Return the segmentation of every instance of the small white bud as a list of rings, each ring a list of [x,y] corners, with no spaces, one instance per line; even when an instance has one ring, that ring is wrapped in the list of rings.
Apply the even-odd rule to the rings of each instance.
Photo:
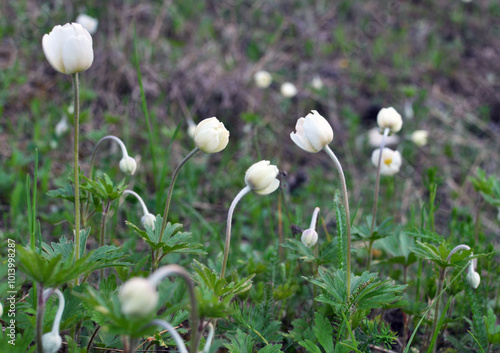
[[[292,83],[288,82],[286,82],[281,85],[281,89],[280,90],[282,95],[286,98],[291,98],[297,95],[297,90],[296,86]]]
[[[119,292],[118,297],[121,304],[122,311],[125,315],[141,317],[149,315],[156,308],[159,298],[158,292],[146,278],[134,277],[125,282]]]
[[[127,174],[133,175],[137,167],[137,163],[136,163],[135,159],[129,156],[124,156],[119,163],[119,166],[122,171],[123,172]]]
[[[269,87],[272,82],[272,77],[270,73],[266,71],[262,70],[255,73],[254,78],[255,84],[260,88],[264,89]]]
[[[194,135],[194,141],[196,146],[201,150],[206,153],[214,153],[222,151],[227,145],[229,140],[229,131],[225,127],[223,123],[219,121],[215,116],[211,118],[205,119],[198,124],[195,130]]]
[[[56,124],[55,131],[56,136],[59,137],[65,134],[69,129],[69,125],[65,116],[63,116],[63,118]]]
[[[334,133],[332,128],[326,119],[313,109],[305,118],[302,117],[298,119],[295,128],[296,132],[292,132],[290,136],[293,142],[299,147],[308,152],[313,153],[319,152],[333,140]]]
[[[399,172],[402,162],[401,156],[398,151],[394,151],[388,148],[384,148],[382,152],[382,156],[380,168],[380,174],[385,175],[393,175]],[[373,151],[371,158],[372,164],[376,167],[378,166],[378,162],[380,154],[380,148]]]
[[[477,289],[480,283],[480,274],[475,271],[470,271],[470,269],[466,277],[466,278],[469,284],[473,289]]]
[[[318,234],[315,229],[310,228],[303,231],[301,238],[301,242],[307,247],[311,247],[315,245],[317,243],[318,239]]]
[[[97,19],[83,13],[78,15],[75,21],[77,23],[81,24],[83,28],[85,28],[92,36],[97,30],[98,25],[98,21]]]
[[[150,228],[153,230],[155,229],[155,221],[156,217],[152,214],[151,213],[147,213],[141,218],[141,222],[144,227],[148,226]]]
[[[279,172],[278,168],[274,165],[271,165],[269,161],[263,160],[252,165],[247,171],[245,175],[245,182],[249,188],[253,191],[258,194],[265,195],[269,194],[273,192],[279,187],[280,181],[276,178]]]
[[[321,90],[323,87],[324,86],[320,76],[316,75],[315,75],[311,81],[311,85],[313,89],[317,90]]]
[[[62,344],[62,339],[58,332],[49,332],[42,335],[42,344],[43,352],[46,353],[56,353],[60,348]]]
[[[0,318],[3,314],[3,306],[0,302]]]
[[[424,130],[417,130],[412,133],[411,138],[412,142],[416,144],[418,146],[424,146],[427,144],[428,138],[428,131]]]
[[[388,107],[390,108],[385,108],[381,109],[377,116],[377,122],[381,130],[383,130],[388,127],[393,134],[401,130],[403,123],[401,115],[392,107]]]

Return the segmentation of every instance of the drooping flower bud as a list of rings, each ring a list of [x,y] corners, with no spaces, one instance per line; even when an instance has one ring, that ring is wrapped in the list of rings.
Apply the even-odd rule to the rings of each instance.
[[[467,273],[466,279],[469,284],[473,289],[477,289],[480,283],[481,278],[480,277],[479,273],[476,272],[475,267],[477,259],[472,259],[469,264],[468,275]]]
[[[145,213],[141,219],[141,222],[144,227],[146,227],[147,226],[153,230],[155,229],[155,221],[156,217],[152,214],[151,213],[147,213],[146,215]]]
[[[303,117],[299,118],[296,124],[296,132],[292,132],[290,136],[293,142],[299,147],[308,152],[313,153],[319,152],[333,140],[333,131],[327,120],[316,111],[312,109],[312,113],[309,113],[304,119]]]
[[[197,147],[201,150],[206,153],[214,153],[222,151],[227,145],[229,140],[229,131],[225,127],[223,123],[219,121],[215,116],[211,118],[205,119],[198,124],[195,130],[194,135],[194,141]]]
[[[262,70],[255,73],[254,78],[255,84],[260,88],[264,89],[269,87],[272,82],[272,77],[270,73],[266,71]]]
[[[127,173],[125,174],[133,175],[137,167],[137,164],[134,158],[127,155],[122,158],[119,163],[119,166],[122,172]]]
[[[301,238],[301,242],[307,247],[310,247],[315,246],[318,240],[318,234],[316,230],[317,222],[318,217],[320,209],[319,207],[316,207],[313,213],[310,226],[309,228],[303,231]]]
[[[393,175],[399,172],[402,162],[401,156],[398,151],[394,151],[388,148],[384,148],[382,152],[382,161],[380,167],[380,174],[385,175]],[[378,162],[380,154],[380,148],[373,151],[371,158],[372,164],[376,167],[378,166]]]
[[[282,84],[280,90],[282,95],[286,98],[292,98],[297,95],[297,90],[296,86],[292,83],[288,82],[286,82]]]
[[[401,115],[392,107],[388,107],[390,108],[385,108],[381,109],[377,116],[377,122],[381,130],[383,130],[388,127],[393,134],[401,130],[403,122]]]
[[[270,165],[270,161],[264,160],[252,165],[247,171],[245,175],[245,182],[250,189],[256,193],[261,195],[265,195],[269,194],[273,192],[279,187],[280,181],[276,178],[279,172],[278,168],[274,165]]]
[[[428,138],[428,131],[424,130],[417,130],[412,133],[411,138],[412,142],[416,144],[418,146],[423,146],[427,144]]]
[[[64,74],[72,74],[86,70],[91,66],[93,59],[92,38],[87,30],[77,23],[68,23],[63,26],[58,25],[54,27],[50,33],[43,36],[42,45],[45,56],[54,69]]]
[[[62,339],[58,332],[51,332],[53,331],[43,334],[42,339],[42,344],[43,352],[46,353],[56,353],[61,347],[62,343]]]
[[[118,297],[121,304],[122,312],[126,315],[140,317],[146,316],[153,312],[157,305],[159,298],[158,292],[148,279],[138,277],[134,277],[125,282],[119,292]]]

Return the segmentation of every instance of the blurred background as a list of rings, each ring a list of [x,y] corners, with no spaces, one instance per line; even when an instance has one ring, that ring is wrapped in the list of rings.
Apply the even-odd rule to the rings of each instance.
[[[425,0],[403,1],[309,1],[305,0],[209,1],[40,1],[1,1],[0,11],[0,229],[4,236],[26,233],[26,174],[33,175],[36,148],[39,156],[38,172],[39,216],[45,238],[68,231],[72,213],[72,203],[47,197],[46,192],[61,186],[70,175],[72,152],[71,78],[56,72],[45,59],[41,45],[42,36],[56,25],[74,21],[82,12],[99,20],[94,37],[94,61],[92,67],[81,75],[81,137],[80,158],[82,171],[87,174],[94,144],[102,137],[112,133],[125,141],[131,155],[140,159],[139,171],[126,182],[143,197],[153,213],[161,213],[169,178],[176,164],[195,146],[187,132],[189,122],[215,116],[231,131],[229,147],[222,154],[199,155],[189,163],[178,182],[171,217],[188,225],[197,221],[200,232],[220,233],[230,201],[243,185],[244,170],[260,159],[270,160],[282,170],[283,195],[288,202],[289,222],[307,226],[314,206],[324,206],[326,223],[334,218],[330,196],[340,185],[326,155],[306,153],[295,146],[289,137],[298,119],[314,109],[329,120],[336,134],[331,146],[344,166],[352,204],[358,218],[371,212],[375,171],[369,160],[374,147],[369,131],[376,127],[376,115],[381,108],[392,106],[403,116],[404,124],[393,147],[403,154],[402,170],[393,178],[382,178],[382,196],[385,200],[378,213],[406,223],[410,211],[426,201],[429,178],[438,182],[437,231],[447,235],[448,223],[458,219],[473,227],[473,210],[482,206],[484,232],[499,234],[496,208],[482,204],[469,179],[481,167],[489,175],[498,175],[500,154],[500,3],[496,1]],[[255,217],[276,230],[276,198],[254,198],[244,206],[249,219]],[[110,144],[101,150],[97,167],[117,180],[124,177],[118,168],[119,150]],[[125,218],[139,222],[140,206],[134,205],[115,214],[113,228],[122,229]],[[268,88],[258,87],[253,75],[263,69],[273,76]],[[418,146],[410,139],[414,130],[426,130],[429,134],[427,145]],[[282,92],[282,83],[290,82],[297,90],[289,89]]]

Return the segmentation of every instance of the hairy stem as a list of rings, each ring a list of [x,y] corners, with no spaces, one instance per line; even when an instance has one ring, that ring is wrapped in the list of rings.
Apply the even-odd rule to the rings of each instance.
[[[38,353],[44,353],[43,350],[42,340],[43,332],[43,319],[45,308],[45,303],[43,293],[43,283],[38,283],[37,301],[36,318],[36,333],[37,349]]]
[[[72,75],[74,102],[74,172],[75,209],[75,242],[74,240],[75,248],[75,260],[78,260],[80,257],[80,204],[79,181],[79,141],[78,143],[79,135],[79,80],[78,73]]]

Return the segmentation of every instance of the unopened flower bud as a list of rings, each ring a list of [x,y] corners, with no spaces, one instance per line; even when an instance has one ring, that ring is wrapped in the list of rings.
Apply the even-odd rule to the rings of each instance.
[[[146,213],[148,214],[144,214],[144,215],[141,219],[142,226],[143,225],[146,229],[146,226],[152,229],[153,231],[155,228],[155,221],[156,217],[152,214],[150,213]]]
[[[315,245],[317,243],[318,239],[318,234],[315,229],[307,229],[303,231],[301,238],[301,242],[307,247],[311,247]]]
[[[304,118],[302,117],[298,119],[295,128],[296,132],[292,132],[290,136],[292,140],[297,146],[306,151],[312,153],[318,152],[327,146],[333,139],[333,131],[328,121],[315,110],[313,110]]]
[[[470,261],[470,263],[468,273],[466,277],[466,279],[469,284],[473,289],[477,289],[480,283],[480,275],[475,270],[475,263],[476,259],[474,259]]]
[[[262,70],[255,73],[254,78],[255,84],[260,88],[264,89],[268,87],[269,87],[272,82],[272,77],[270,73],[266,71]]]
[[[412,142],[416,144],[418,146],[423,146],[427,144],[428,136],[428,131],[424,130],[417,130],[412,133],[411,138]]]
[[[46,333],[42,336],[42,344],[43,352],[46,353],[56,353],[60,348],[62,344],[62,339],[58,332],[51,332],[53,331]]]
[[[118,297],[121,304],[122,311],[125,315],[141,317],[146,316],[153,312],[157,305],[159,298],[158,292],[150,282],[150,281],[144,278],[134,277],[125,282],[119,292]]]
[[[280,90],[282,95],[286,98],[291,98],[297,95],[297,90],[296,86],[292,83],[288,82],[286,82],[281,85],[281,89]]]
[[[271,165],[269,161],[263,160],[252,165],[247,171],[245,175],[245,182],[250,189],[258,194],[265,195],[269,194],[273,192],[279,187],[280,181],[276,178],[279,172],[278,168],[274,165]]]
[[[120,166],[121,171],[127,174],[133,175],[137,167],[137,164],[134,158],[127,155],[123,157],[119,163],[119,168]]]
[[[388,107],[390,108],[385,108],[381,109],[377,116],[377,122],[381,130],[383,130],[388,127],[393,134],[401,130],[403,122],[401,115],[392,107]]]
[[[198,124],[195,130],[194,135],[194,141],[197,147],[201,150],[206,153],[214,153],[222,151],[227,145],[229,140],[229,131],[225,127],[223,123],[219,121],[215,116],[211,118],[205,119]]]

